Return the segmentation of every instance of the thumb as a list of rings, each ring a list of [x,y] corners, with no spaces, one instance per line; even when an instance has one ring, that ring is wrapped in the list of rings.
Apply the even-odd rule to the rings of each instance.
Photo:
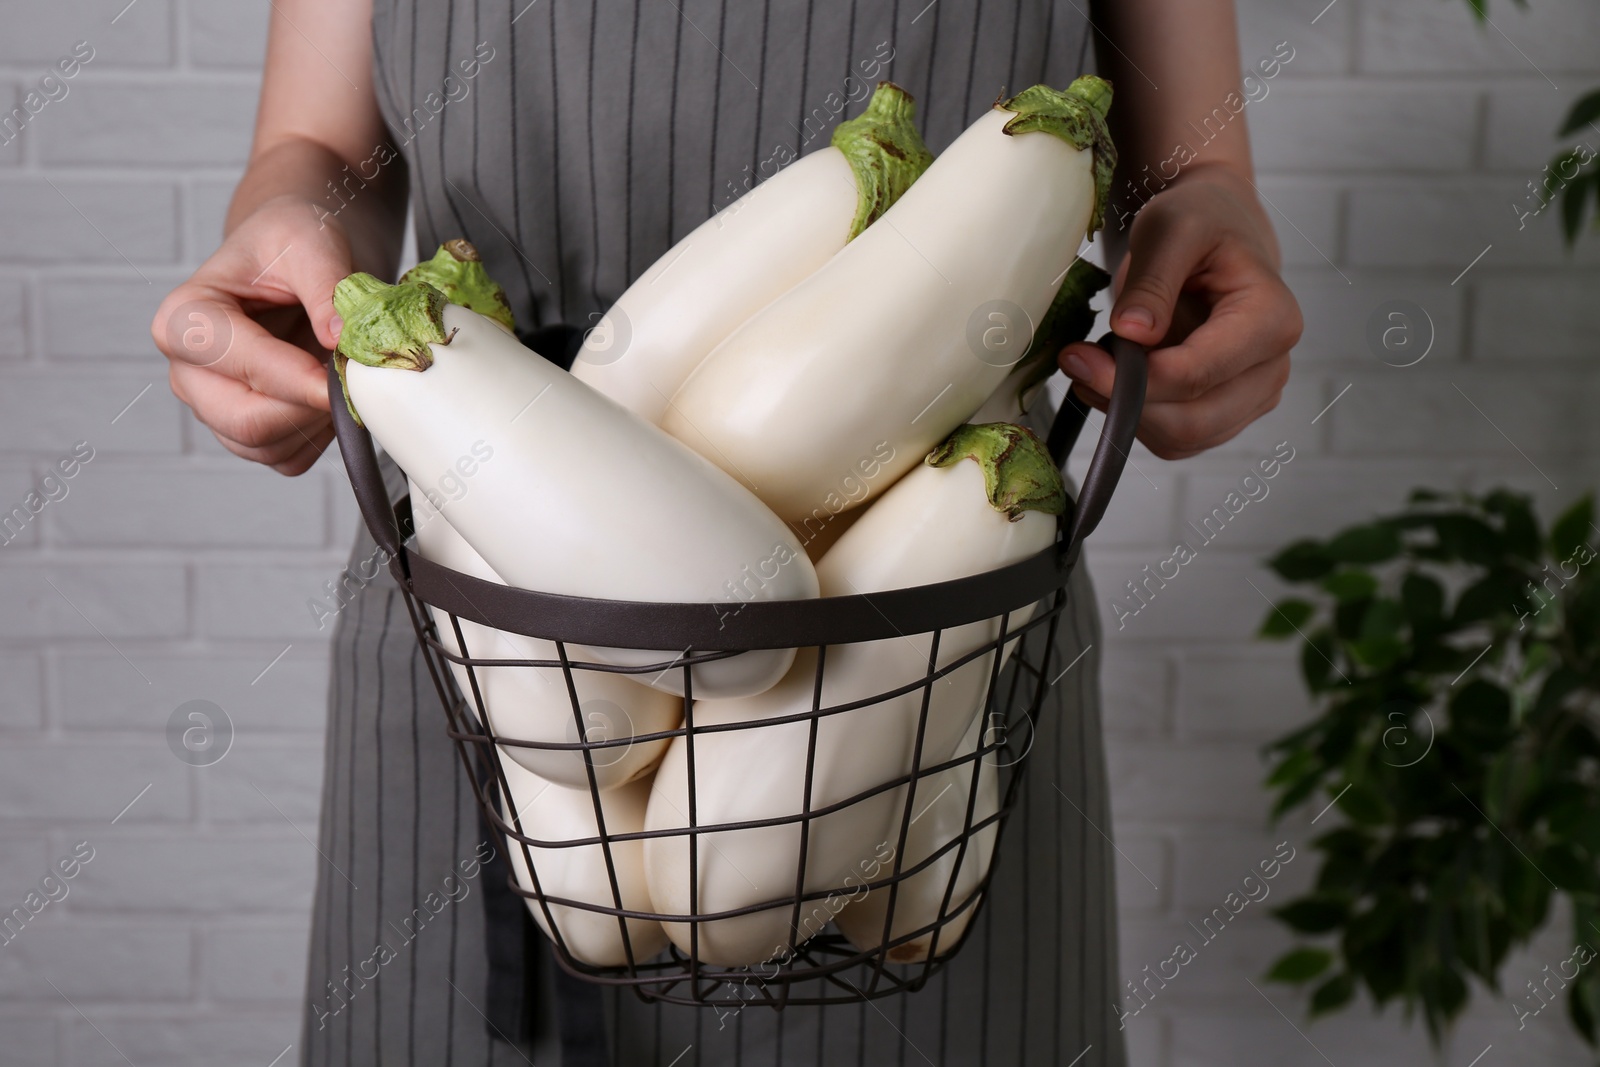
[[[1137,220],[1130,238],[1129,250],[1121,285],[1110,316],[1111,328],[1119,335],[1148,347],[1159,345],[1172,329],[1174,312],[1185,285],[1212,246],[1211,227],[1195,220],[1176,221],[1164,218],[1149,217]]]
[[[332,300],[335,286],[353,271],[351,252],[343,236],[332,229],[309,227],[289,237],[281,250],[263,246],[257,258],[264,258],[256,284],[284,289],[292,293],[305,310],[318,342],[329,351],[336,346],[340,327]]]
[[[333,308],[333,288],[355,269],[350,264],[350,254],[337,242],[333,243],[339,248],[308,248],[299,262],[285,271],[282,280],[301,303],[322,347],[330,350],[339,345],[339,328],[342,324]],[[292,246],[272,270],[282,269],[286,260],[300,251]]]

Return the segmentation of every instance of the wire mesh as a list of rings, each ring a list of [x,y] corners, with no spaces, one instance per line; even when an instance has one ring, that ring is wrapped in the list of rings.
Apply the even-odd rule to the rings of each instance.
[[[1026,621],[1012,625],[1026,611],[974,616],[916,635],[928,644],[921,676],[896,680],[882,690],[828,704],[828,665],[849,646],[805,645],[796,654],[814,659],[811,706],[794,713],[731,723],[705,719],[707,703],[695,698],[695,669],[738,652],[687,652],[651,664],[604,662],[587,648],[556,640],[551,659],[497,658],[472,644],[478,623],[424,600],[397,566],[402,593],[471,784],[513,867],[511,885],[549,936],[559,965],[585,980],[628,988],[645,1000],[728,1009],[857,1002],[920,988],[960,949],[983,902],[1051,679],[1057,629],[1067,596],[1063,581],[1051,581]],[[715,746],[719,735],[755,730],[762,746],[804,732],[803,784],[790,810],[778,815],[705,821],[697,749]],[[914,742],[900,770],[837,798],[820,794],[819,745],[826,730],[833,740],[914,703]],[[684,826],[625,829],[630,820],[609,818],[621,803],[610,771],[635,745],[682,744],[688,781]],[[603,672],[648,681],[670,671],[681,675],[681,722],[669,730],[596,732],[579,695],[585,678]],[[539,740],[496,732],[496,702],[486,698],[492,673],[537,670],[561,681],[573,720],[568,741]],[[771,872],[787,888],[729,908],[702,908],[709,862],[727,859],[725,846],[751,838],[799,842],[771,850],[794,859],[792,869]],[[546,794],[518,806],[513,779],[524,775],[518,756],[568,756],[580,787],[557,797],[584,832],[539,837],[527,816]],[[627,887],[643,877],[640,856],[647,849],[687,849],[687,911],[662,912],[650,901],[630,900]],[[935,694],[955,685],[981,676],[981,696],[969,710],[971,745],[932,745],[930,720],[948,735]],[[870,826],[888,827],[869,855],[847,857],[848,878],[814,874],[815,857],[839,859],[828,837]],[[775,924],[780,915],[783,934],[762,957],[713,963],[726,930]],[[953,789],[964,816],[922,855],[908,856],[914,824]],[[602,891],[581,897],[561,892],[562,877],[585,863],[594,876],[597,851],[604,874]],[[853,941],[834,920],[869,901],[870,934],[855,923]],[[971,624],[997,619],[996,632],[973,644]],[[715,774],[761,775],[762,766],[713,770]],[[663,949],[652,937],[656,924],[672,935]],[[986,787],[995,790],[992,810],[983,802]]]

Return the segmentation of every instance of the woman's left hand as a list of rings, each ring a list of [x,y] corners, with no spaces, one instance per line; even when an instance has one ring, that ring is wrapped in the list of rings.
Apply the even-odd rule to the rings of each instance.
[[[1160,459],[1183,459],[1227,441],[1276,406],[1290,374],[1289,352],[1302,333],[1302,317],[1294,297],[1279,276],[1276,240],[1251,186],[1224,166],[1198,165],[1148,201],[1134,219],[1127,253],[1115,274],[1112,331],[1150,349],[1147,397],[1138,437]],[[1085,401],[1104,411],[1114,378],[1114,362],[1101,348],[1080,342],[1063,349],[1059,363]]]

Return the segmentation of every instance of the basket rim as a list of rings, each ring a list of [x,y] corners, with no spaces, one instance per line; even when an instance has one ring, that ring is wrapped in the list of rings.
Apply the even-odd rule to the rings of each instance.
[[[1067,584],[1079,555],[1061,540],[1014,564],[949,581],[877,592],[793,600],[702,602],[698,603],[626,601],[573,596],[507,586],[452,570],[404,547],[389,563],[395,579],[425,604],[471,622],[512,633],[561,643],[669,653],[756,651],[885,640],[985,621],[1036,603]]]

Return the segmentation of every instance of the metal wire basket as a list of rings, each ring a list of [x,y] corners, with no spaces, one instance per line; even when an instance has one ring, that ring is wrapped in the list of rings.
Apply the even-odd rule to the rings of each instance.
[[[567,972],[589,981],[630,988],[644,1000],[714,1007],[851,1003],[918,989],[960,948],[983,902],[993,862],[976,883],[957,888],[968,851],[996,853],[1026,768],[1026,753],[1052,676],[1051,659],[1067,586],[1084,540],[1104,514],[1131,446],[1143,404],[1146,370],[1143,348],[1107,335],[1118,371],[1109,410],[1079,497],[1060,518],[1057,544],[1021,562],[984,574],[917,588],[799,601],[748,602],[732,616],[717,605],[608,601],[516,589],[448,569],[406,547],[413,530],[409,496],[390,502],[371,437],[348,414],[336,375],[328,377],[336,436],[362,516],[399,585],[457,747],[485,815],[529,884],[510,882],[551,936],[555,958]],[[632,842],[671,836],[686,839],[691,902],[696,900],[709,835],[775,827],[799,831],[799,851],[791,892],[743,908],[682,914],[624,907],[617,854]],[[701,824],[696,804],[694,745],[715,730],[771,730],[800,721],[808,735],[804,793],[790,817]],[[911,770],[837,803],[812,804],[817,735],[827,719],[909,693],[922,693]],[[773,649],[815,650],[815,699],[804,715],[722,726],[696,725],[692,667],[743,652]],[[607,832],[600,776],[622,747],[682,737],[689,753],[688,826],[672,830]],[[517,748],[578,753],[583,760],[597,833],[559,841],[528,836],[513,804],[504,753]],[[631,737],[590,737],[575,681],[585,672],[656,676],[668,670],[682,673],[682,725]],[[559,670],[572,705],[574,739],[560,742],[496,735],[479,680],[487,668]],[[835,707],[821,703],[829,647],[904,637],[930,634],[927,672],[909,685]],[[892,796],[891,855],[851,886],[807,887],[807,856],[819,819],[843,818]],[[980,744],[924,767],[924,736],[934,684],[981,660],[988,673]],[[707,925],[760,911],[787,914],[788,940],[757,965],[711,964],[700,949]],[[612,899],[599,903],[561,896],[543,886],[538,850],[600,848]],[[910,828],[936,777],[966,789],[965,824],[933,853],[906,863]],[[611,966],[586,962],[571,950],[562,918],[582,914],[616,921],[625,957]],[[846,888],[852,902],[876,891],[884,919],[877,945],[861,949],[827,923]],[[556,655],[539,661],[474,655],[463,622],[552,642]],[[935,915],[911,928],[895,931],[896,900],[914,877],[949,870]],[[953,628],[999,618],[998,635],[942,667],[937,661],[940,639]],[[1089,410],[1069,392],[1046,442],[1058,465],[1065,461]],[[687,934],[688,946],[638,952],[629,921],[669,923]],[[583,654],[591,648],[686,650],[663,662],[619,666]],[[983,812],[978,801],[980,773],[997,775],[998,806]],[[1011,612],[1036,606],[1026,624],[1006,632]]]

